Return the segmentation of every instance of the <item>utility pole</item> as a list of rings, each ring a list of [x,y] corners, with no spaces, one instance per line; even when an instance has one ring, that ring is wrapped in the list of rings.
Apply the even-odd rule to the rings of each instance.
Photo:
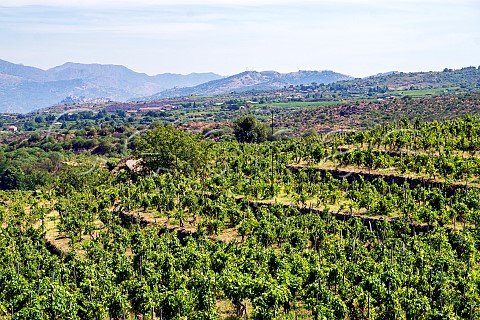
[[[271,113],[271,135],[272,139],[270,147],[271,155],[271,191],[272,199],[274,196],[274,180],[273,163],[273,145],[272,147],[273,141],[273,137],[274,131],[273,133],[274,117],[274,111],[272,108]]]

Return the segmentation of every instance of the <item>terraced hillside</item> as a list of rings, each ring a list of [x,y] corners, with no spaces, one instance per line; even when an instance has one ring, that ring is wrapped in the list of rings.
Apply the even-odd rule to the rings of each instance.
[[[226,139],[213,140],[169,127],[155,125],[130,136],[119,151],[92,155],[89,148],[69,152],[64,147],[69,133],[58,131],[51,136],[33,135],[20,143],[2,145],[0,208],[1,233],[0,242],[0,312],[3,317],[83,319],[87,318],[152,319],[322,319],[423,319],[440,318],[473,319],[480,313],[479,250],[480,196],[479,181],[480,117],[470,116],[451,120],[428,122],[403,120],[383,125],[368,131],[339,131],[299,138],[258,143],[240,143]],[[35,163],[37,169],[25,176],[16,165],[23,153],[31,155],[22,162],[24,170]],[[48,142],[60,158],[43,159],[42,146]],[[95,132],[90,128],[83,132],[92,139],[108,136],[110,131]],[[42,169],[55,174],[54,178],[41,179]],[[140,160],[137,167],[127,166],[127,158]],[[122,133],[114,130],[110,133],[120,142]]]

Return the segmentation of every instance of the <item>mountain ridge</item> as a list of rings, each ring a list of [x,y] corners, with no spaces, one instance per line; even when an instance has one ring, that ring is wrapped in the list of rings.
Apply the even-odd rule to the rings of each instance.
[[[275,71],[245,71],[238,74],[200,84],[194,87],[179,88],[175,88],[163,91],[144,99],[151,100],[165,98],[171,98],[192,95],[214,95],[226,93],[234,91],[239,92],[251,90],[266,90],[277,89],[292,85],[308,84],[313,82],[327,84],[343,80],[350,80],[355,78],[328,70],[317,71],[299,70],[299,71],[287,73],[282,73]]]
[[[14,112],[23,113],[57,104],[68,96],[80,96],[88,98],[108,98],[113,100],[122,101],[137,97],[141,97],[179,86],[193,86],[216,79],[224,77],[214,73],[194,73],[185,75],[171,73],[159,74],[151,76],[144,73],[138,73],[122,65],[106,64],[86,64],[70,62],[45,70],[39,68],[12,63],[1,59],[0,60],[0,112]]]

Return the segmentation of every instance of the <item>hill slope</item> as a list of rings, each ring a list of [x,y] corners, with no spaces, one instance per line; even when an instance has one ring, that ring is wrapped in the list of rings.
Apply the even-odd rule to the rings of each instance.
[[[405,73],[401,72],[391,72],[361,79],[356,79],[339,83],[339,90],[348,89],[353,91],[368,92],[368,89],[373,89],[379,87],[384,87],[388,90],[401,90],[443,88],[453,87],[468,88],[480,88],[480,68],[469,67],[458,69],[445,69],[442,71],[418,72]]]

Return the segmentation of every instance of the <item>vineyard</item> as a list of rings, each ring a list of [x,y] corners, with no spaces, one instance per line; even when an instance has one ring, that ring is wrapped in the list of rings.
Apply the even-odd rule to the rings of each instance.
[[[10,167],[2,170],[2,190],[0,194],[0,314],[2,319],[480,319],[480,117],[466,115],[461,118],[427,122],[403,120],[360,131],[341,130],[257,143],[240,143],[221,130],[199,136],[157,123],[135,133],[131,129],[115,133],[117,158],[79,152],[68,154],[59,166],[52,159],[39,163],[29,152],[28,166],[43,166],[56,173],[53,180],[30,174],[30,180],[19,182],[17,172]],[[51,150],[67,153],[56,145],[52,135],[40,135],[23,143],[50,143]],[[0,154],[0,160],[5,161],[4,151],[22,150],[21,144],[8,144]],[[8,161],[21,161],[21,155]],[[44,155],[37,146],[36,155]]]

